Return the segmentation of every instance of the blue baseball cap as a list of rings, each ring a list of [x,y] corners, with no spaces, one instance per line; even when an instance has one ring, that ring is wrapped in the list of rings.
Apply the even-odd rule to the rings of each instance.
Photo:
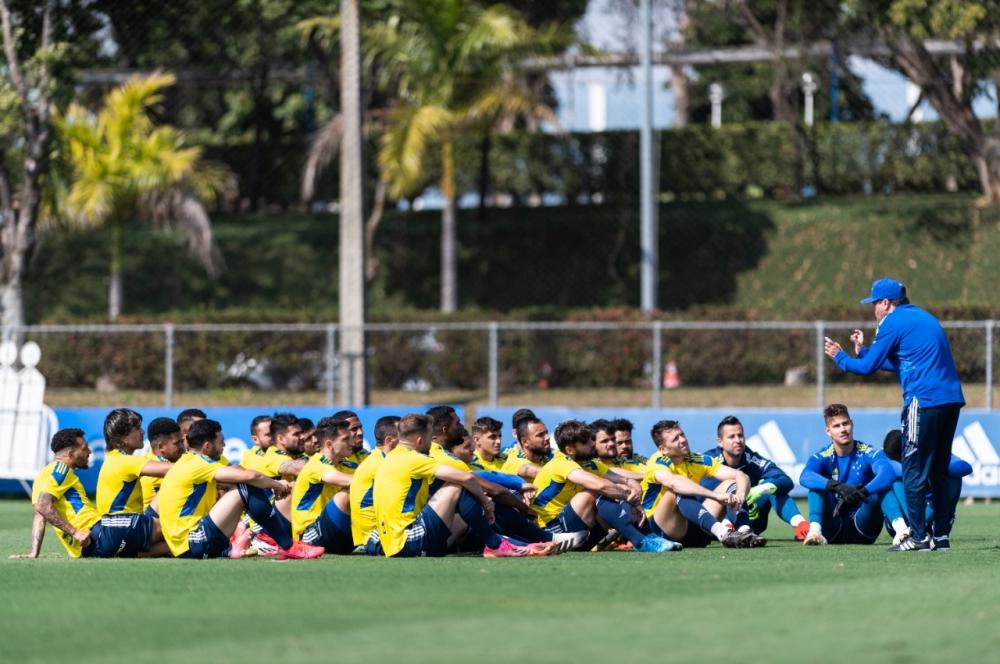
[[[906,297],[906,288],[902,283],[888,277],[884,277],[873,281],[871,288],[871,293],[870,297],[860,300],[860,304],[870,304],[884,299],[893,300],[901,299]]]

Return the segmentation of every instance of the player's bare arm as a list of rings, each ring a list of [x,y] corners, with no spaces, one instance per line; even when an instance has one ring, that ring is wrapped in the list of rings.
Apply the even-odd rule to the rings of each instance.
[[[540,470],[540,467],[531,463],[525,463],[518,468],[517,473],[521,478],[530,481],[534,480]]]
[[[55,508],[53,495],[46,493],[40,493],[35,509],[36,513],[41,515],[45,521],[67,534],[71,535],[81,546],[86,547],[90,542],[90,530],[76,530]]]
[[[282,475],[286,475],[297,476],[305,465],[306,463],[306,459],[298,459],[283,462],[279,467],[278,472]]]
[[[322,481],[326,484],[337,486],[343,488],[349,488],[352,480],[352,475],[335,470],[330,470],[323,474]]]
[[[274,492],[276,498],[282,498],[290,493],[292,485],[286,481],[273,479],[257,472],[231,466],[220,468],[216,473],[215,478],[217,482],[232,484],[246,483],[259,488],[270,489]]]
[[[579,469],[571,472],[567,477],[568,480],[585,488],[596,492],[613,499],[618,500],[628,500],[632,494],[630,490],[626,484],[618,484],[589,472]]]
[[[706,488],[686,477],[669,472],[665,470],[659,470],[654,475],[655,480],[676,495],[702,497],[727,502],[716,493]]]
[[[715,478],[726,481],[734,481],[736,484],[735,498],[739,501],[733,507],[737,507],[743,504],[750,487],[750,481],[748,476],[742,471],[723,465],[717,470]]]
[[[143,466],[140,472],[140,476],[155,477],[163,478],[173,465],[171,462],[150,461]]]

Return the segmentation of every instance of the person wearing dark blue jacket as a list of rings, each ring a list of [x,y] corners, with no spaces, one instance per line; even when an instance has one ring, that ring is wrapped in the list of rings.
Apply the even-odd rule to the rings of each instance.
[[[906,502],[911,521],[911,537],[892,548],[896,551],[908,551],[949,548],[954,509],[950,502],[948,471],[953,439],[964,397],[948,341],[940,324],[934,316],[909,302],[904,284],[889,278],[873,281],[870,297],[861,300],[861,304],[871,304],[878,326],[872,346],[865,348],[863,331],[855,330],[851,336],[857,357],[852,358],[832,339],[825,339],[825,352],[841,370],[861,375],[869,375],[881,369],[897,373],[903,395],[903,408],[901,417],[903,441],[902,464]],[[929,490],[935,510],[932,531],[928,533],[923,507]]]
[[[903,475],[901,462],[902,450],[902,432],[898,429],[893,429],[887,433],[883,443],[883,451],[889,459],[895,473],[895,480],[893,484],[893,491],[904,507],[904,513],[908,512],[902,480]],[[961,495],[963,478],[973,472],[972,464],[952,454],[949,464],[949,502],[953,514]],[[933,504],[929,492],[925,498],[925,522],[933,523]],[[889,531],[894,532],[890,524]]]
[[[722,464],[741,471],[749,477],[751,488],[747,495],[746,504],[752,530],[759,535],[767,529],[769,514],[773,508],[781,518],[795,528],[795,537],[802,542],[808,532],[808,523],[801,514],[793,499],[788,495],[794,487],[794,481],[776,464],[746,446],[744,427],[737,417],[730,415],[722,419],[717,427],[717,447],[707,451],[703,455],[717,458]],[[713,478],[705,478],[701,483],[710,489],[716,488],[719,482]]]
[[[853,438],[853,424],[846,406],[842,404],[831,404],[824,409],[826,432],[832,444],[809,457],[798,482],[809,491],[808,498],[810,525],[804,544],[850,543],[873,544],[881,532],[883,518],[905,525],[900,504],[891,490],[895,476],[889,461],[882,451]]]

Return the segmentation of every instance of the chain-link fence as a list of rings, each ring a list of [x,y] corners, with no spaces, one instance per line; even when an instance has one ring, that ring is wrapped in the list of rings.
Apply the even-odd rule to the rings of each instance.
[[[819,321],[763,322],[653,322],[588,322],[380,323],[365,326],[368,387],[372,402],[408,402],[432,400],[476,401],[493,405],[515,396],[526,401],[571,405],[607,402],[657,407],[678,402],[672,395],[688,392],[687,405],[718,405],[697,401],[724,398],[725,389],[743,389],[740,406],[823,405],[830,390],[861,385],[894,385],[895,376],[885,373],[864,379],[835,370],[823,353],[823,337],[832,335],[846,345],[851,329],[865,329],[868,323]],[[225,401],[228,392],[246,392],[267,399],[344,404],[341,387],[348,362],[342,362],[337,324],[165,324],[157,325],[41,325],[22,328],[21,337],[39,342],[43,352],[40,367],[51,391],[73,393],[80,404],[93,394],[133,395],[141,393],[168,406],[191,397]],[[993,408],[995,321],[945,321],[958,370],[969,392],[969,405]]]

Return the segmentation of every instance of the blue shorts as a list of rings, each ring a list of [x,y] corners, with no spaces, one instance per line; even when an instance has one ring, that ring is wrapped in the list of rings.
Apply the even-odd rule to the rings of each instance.
[[[197,527],[188,534],[189,549],[178,557],[184,558],[203,559],[222,557],[227,554],[230,544],[229,537],[225,535],[211,519],[208,515],[202,518]]]
[[[436,512],[429,506],[425,506],[415,521],[406,528],[406,541],[403,549],[392,557],[420,557],[424,556],[437,557],[446,555],[448,548],[447,543],[452,532]],[[366,544],[366,554],[380,556],[385,555],[376,528]]]
[[[556,517],[545,524],[544,529],[552,534],[566,533],[584,531],[588,532],[592,530],[573,509],[571,504],[567,504]]]
[[[353,536],[351,532],[338,527],[325,508],[318,518],[311,524],[305,528],[301,536],[301,541],[314,546],[323,546],[328,554],[350,554],[354,549]]]
[[[151,548],[154,520],[145,514],[123,513],[103,515],[100,521],[91,528],[91,543],[82,553],[83,557],[111,558],[116,557],[135,557],[138,553],[147,551]]]

